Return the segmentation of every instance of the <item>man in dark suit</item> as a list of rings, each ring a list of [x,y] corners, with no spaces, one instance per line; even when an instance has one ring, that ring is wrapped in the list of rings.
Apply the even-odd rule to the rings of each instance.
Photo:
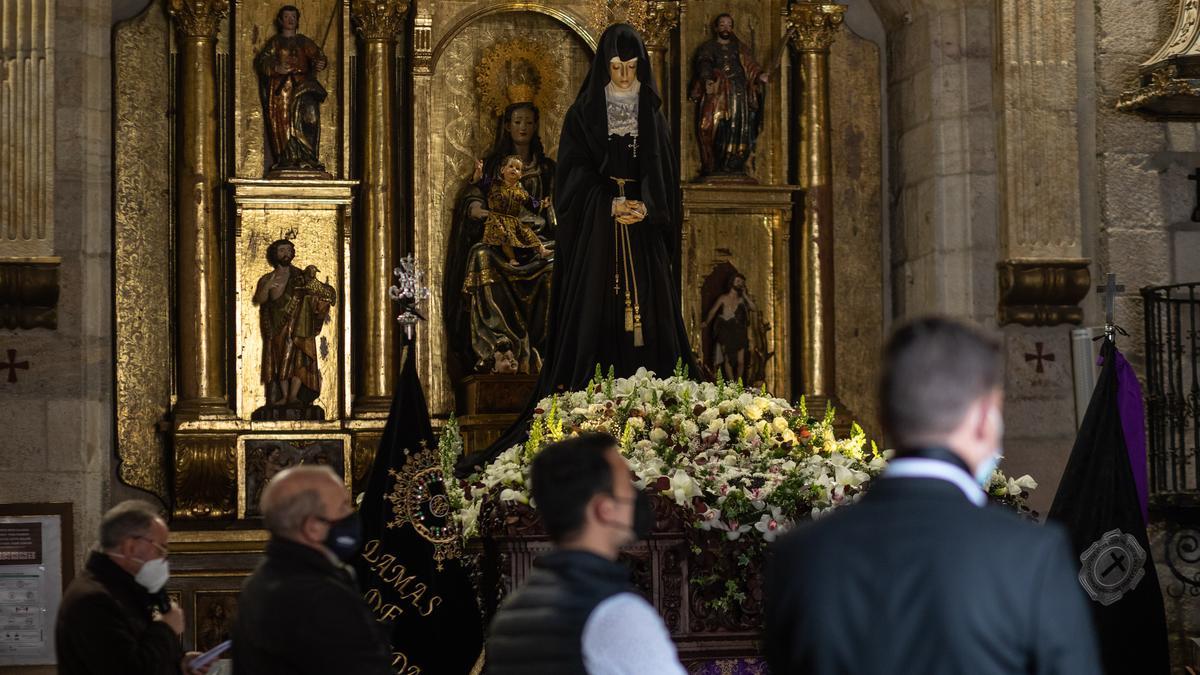
[[[238,675],[393,675],[391,656],[372,613],[362,599],[350,568],[345,564],[362,546],[362,527],[344,484],[330,468],[322,466],[297,466],[279,473],[265,489],[261,500],[265,526],[271,533],[265,559],[242,587],[233,633],[233,670]]]
[[[144,501],[130,500],[114,506],[101,518],[99,546],[89,556],[83,569],[67,588],[59,608],[56,623],[56,648],[59,673],[63,675],[178,675],[182,672],[191,675],[207,672],[208,668],[192,669],[187,664],[196,654],[184,655],[179,638],[185,627],[182,610],[167,598],[163,589],[169,577],[167,559],[169,530],[157,509]]]
[[[881,396],[883,422],[898,450],[893,461],[860,502],[800,529],[776,545],[768,572],[766,654],[773,674],[894,674],[898,673],[995,675],[1025,673],[1095,675],[1101,673],[1093,625],[1064,533],[1058,527],[1033,525],[1000,507],[989,507],[982,486],[990,477],[1000,456],[1003,364],[998,343],[963,324],[931,317],[899,327],[885,347]]]

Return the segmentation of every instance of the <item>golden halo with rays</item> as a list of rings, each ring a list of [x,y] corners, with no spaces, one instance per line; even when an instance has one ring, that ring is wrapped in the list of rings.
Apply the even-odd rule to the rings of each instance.
[[[499,118],[510,103],[530,101],[544,113],[559,106],[559,95],[563,86],[561,78],[552,65],[549,46],[524,38],[515,38],[496,42],[486,50],[476,70],[476,80],[482,104]]]

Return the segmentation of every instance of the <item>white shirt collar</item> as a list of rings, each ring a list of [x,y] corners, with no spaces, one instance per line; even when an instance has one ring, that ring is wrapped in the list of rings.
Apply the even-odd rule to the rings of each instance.
[[[882,478],[930,478],[948,481],[958,487],[975,506],[981,507],[986,504],[987,496],[978,484],[960,468],[943,461],[924,458],[909,458],[897,458],[890,461],[883,473]]]

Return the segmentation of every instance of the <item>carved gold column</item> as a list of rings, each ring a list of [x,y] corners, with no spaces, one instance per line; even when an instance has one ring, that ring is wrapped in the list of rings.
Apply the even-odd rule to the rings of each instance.
[[[798,68],[794,79],[799,116],[796,136],[797,180],[804,193],[802,234],[799,238],[798,296],[800,303],[800,338],[801,384],[803,393],[818,396],[834,395],[833,251],[832,232],[831,140],[829,92],[829,50],[843,21],[845,5],[799,2],[791,5],[787,18],[792,44],[798,55]]]
[[[668,88],[670,84],[670,78],[667,72],[667,61],[666,56],[669,49],[671,31],[678,25],[680,13],[679,0],[655,0],[649,3],[643,33],[649,55],[656,86],[663,100],[663,112],[670,120],[669,104],[671,93]]]
[[[355,267],[357,305],[354,309],[354,353],[357,360],[354,372],[354,414],[386,415],[393,390],[395,325],[389,304],[388,289],[392,282],[395,246],[396,177],[394,173],[394,56],[396,36],[402,29],[409,4],[407,0],[353,0],[351,12],[362,42],[359,60],[362,65],[360,112],[360,145],[362,149],[360,210],[356,234],[358,258]]]
[[[215,52],[217,28],[229,9],[228,0],[168,0],[168,11],[176,25],[179,41],[179,76],[177,117],[179,141],[176,166],[178,225],[176,274],[178,347],[178,411],[185,417],[229,414],[225,354],[225,302],[222,279],[223,269],[219,235],[219,189]]]

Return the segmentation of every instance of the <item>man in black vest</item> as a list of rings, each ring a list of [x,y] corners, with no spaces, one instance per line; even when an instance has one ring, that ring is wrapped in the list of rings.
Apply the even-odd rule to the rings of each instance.
[[[509,597],[492,622],[486,648],[488,675],[643,675],[685,675],[664,624],[651,605],[633,590],[627,568],[617,562],[619,548],[646,536],[653,524],[653,514],[646,496],[635,489],[628,465],[618,452],[616,439],[609,435],[592,433],[551,444],[535,458],[531,468],[531,494],[546,531],[555,544],[556,550],[537,559],[526,583]]]
[[[898,328],[885,347],[881,393],[883,423],[898,451],[885,472],[861,500],[799,530],[777,544],[768,574],[766,653],[774,675],[852,673],[865,675],[889,673],[1004,675],[1033,673],[1094,675],[1101,672],[1092,622],[1063,530],[1055,526],[1039,527],[1000,507],[989,507],[983,490],[1000,457],[1004,367],[998,343],[963,324],[930,317]]]
[[[244,584],[238,603],[238,613],[233,630],[233,673],[242,675],[393,675],[391,657],[380,627],[360,595],[352,570],[346,563],[362,546],[362,530],[358,514],[353,508],[345,484],[330,467],[302,465],[283,470],[270,481],[261,498],[265,526],[272,535],[266,547],[266,558]]]

